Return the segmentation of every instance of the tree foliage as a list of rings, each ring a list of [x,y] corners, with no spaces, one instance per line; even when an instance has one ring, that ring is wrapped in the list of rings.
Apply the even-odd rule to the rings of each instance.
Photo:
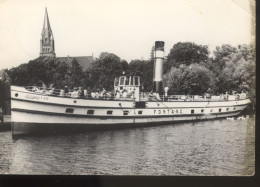
[[[188,66],[182,64],[179,68],[173,67],[171,69],[164,77],[164,81],[166,85],[170,88],[168,93],[177,94],[184,94],[182,93],[191,94],[197,94],[201,95],[205,93],[208,89],[209,88],[215,87],[214,76],[213,72],[212,72],[205,67],[201,65],[195,63]]]
[[[107,89],[112,90],[113,88],[114,77],[121,75],[124,70],[125,72],[128,68],[128,65],[126,61],[121,59],[117,56],[116,55],[111,53],[104,52],[100,54],[99,58],[92,63],[89,72],[89,80],[90,85],[89,86],[95,89],[98,88],[103,88]]]
[[[229,46],[225,45],[221,47],[217,47],[217,53],[215,51],[214,54],[218,54],[215,58],[215,64],[217,63],[222,64],[221,72],[220,70],[217,75],[220,81],[218,84],[219,90],[223,92],[228,90],[241,91],[243,90],[248,92],[251,99],[255,99],[255,49],[251,46],[245,45],[239,46],[236,48]],[[223,52],[224,54],[220,53]]]
[[[132,60],[129,64],[129,72],[131,73],[135,73],[135,72],[139,73],[140,76],[142,81],[142,87],[144,90],[145,91],[150,91],[154,88],[152,88],[153,82],[153,60]]]
[[[232,90],[240,92],[243,90],[248,92],[253,101],[255,98],[255,47],[246,45],[240,45],[236,47],[229,45],[218,46],[213,52],[214,56],[210,58],[208,47],[204,45],[199,45],[189,42],[179,42],[173,46],[164,64],[164,84],[170,88],[170,93],[193,94],[203,94],[210,87],[214,93],[224,93]],[[69,85],[70,87],[81,86],[92,89],[105,88],[112,91],[113,87],[114,76],[122,75],[123,70],[127,74],[139,73],[141,77],[142,83],[143,91],[148,91],[152,90],[153,70],[154,59],[146,60],[133,60],[128,64],[126,60],[121,60],[118,56],[112,53],[103,52],[91,65],[89,69],[83,72],[76,59],[73,59],[72,64],[69,65],[56,59],[43,57],[37,58],[10,70],[9,73],[13,85],[33,85],[43,81],[47,86],[53,83],[62,87]]]
[[[79,64],[75,58],[74,58],[71,63],[71,67],[70,67],[68,72],[65,74],[64,74],[58,73],[58,77],[59,75],[63,76],[65,75],[65,79],[64,84],[68,85],[70,88],[75,87],[83,86],[84,84],[84,77],[85,79],[84,73],[81,66]],[[64,67],[64,68],[66,72],[66,67]],[[62,81],[61,79],[60,81]]]
[[[188,42],[178,42],[178,43],[174,45],[169,54],[167,57],[167,61],[165,62],[164,69],[165,72],[171,68],[172,67],[178,67],[182,64],[189,66],[191,64],[203,62],[207,61],[209,53],[209,50],[207,46],[205,45],[198,45],[194,43]]]
[[[10,70],[10,75],[12,79],[12,84],[15,85],[25,86],[26,85],[36,85],[40,83],[38,82],[43,82],[47,85],[51,85],[49,84],[54,83],[61,85],[65,84],[64,82],[64,78],[66,74],[67,74],[69,69],[67,64],[64,62],[60,62],[55,60],[55,59],[43,57],[39,57],[39,58],[29,61],[27,64],[23,64],[17,67]]]

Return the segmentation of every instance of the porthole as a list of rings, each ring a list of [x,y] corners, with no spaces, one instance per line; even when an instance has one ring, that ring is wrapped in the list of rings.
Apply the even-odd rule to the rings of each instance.
[[[234,107],[233,110],[236,110],[236,107]]]
[[[213,112],[213,109],[210,109],[210,112]]]
[[[112,110],[108,110],[107,113],[108,114],[112,115],[113,111]]]
[[[221,108],[220,107],[219,112],[221,112]]]
[[[201,113],[205,112],[204,111],[204,109],[201,109]]]
[[[92,115],[94,114],[94,110],[89,110],[88,109],[87,114]]]
[[[229,108],[226,108],[226,111],[229,111]]]
[[[75,100],[72,102],[77,103],[77,101]]]
[[[143,111],[138,111],[138,114],[142,114]]]
[[[16,92],[15,97],[18,97],[18,93],[17,94]]]
[[[124,115],[128,115],[129,113],[129,111],[124,111]]]
[[[194,110],[191,110],[191,114],[194,114]]]
[[[74,111],[74,109],[72,108],[66,108],[65,114],[66,113],[73,113]]]

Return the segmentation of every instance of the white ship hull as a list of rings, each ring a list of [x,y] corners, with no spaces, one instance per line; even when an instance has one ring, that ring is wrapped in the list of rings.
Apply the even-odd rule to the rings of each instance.
[[[250,99],[223,101],[209,101],[205,100],[199,101],[150,101],[136,102],[132,100],[109,100],[70,98],[40,95],[29,91],[22,87],[12,86],[11,91],[12,128],[12,135],[32,134],[30,133],[45,134],[58,133],[64,131],[77,131],[81,132],[87,130],[100,130],[107,129],[149,125],[154,124],[173,123],[183,121],[188,121],[212,119],[234,116],[238,115],[250,102]]]

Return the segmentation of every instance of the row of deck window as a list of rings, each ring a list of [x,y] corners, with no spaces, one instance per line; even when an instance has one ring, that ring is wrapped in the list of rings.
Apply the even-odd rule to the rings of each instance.
[[[72,113],[70,114],[74,113],[74,109],[72,108],[66,108],[65,114],[66,113]],[[93,115],[94,114],[94,110],[88,110],[87,113],[89,115]],[[112,110],[108,110],[107,113],[108,115],[112,115],[113,113],[113,111]],[[124,115],[128,115],[129,113],[129,111],[124,111]],[[138,111],[138,114],[142,114],[142,111]]]
[[[72,108],[66,108],[65,114],[66,113],[72,113],[70,114],[74,113],[74,109]],[[94,110],[90,109],[92,110],[88,110],[87,113],[88,115],[92,115],[94,114]],[[108,110],[107,113],[107,115],[112,115],[113,113],[113,111],[112,110]],[[124,111],[124,115],[128,115],[129,113],[129,111]],[[191,111],[191,114],[194,114],[195,112],[195,111],[193,108]],[[138,114],[142,114],[143,111],[140,110],[139,112],[138,110]],[[204,113],[204,109],[201,109],[201,113]],[[221,110],[223,109],[219,108],[219,112],[223,111]],[[226,108],[226,111],[229,111],[229,108]],[[211,109],[210,112],[213,112],[213,109]],[[235,107],[232,109],[234,110],[237,108]]]
[[[191,114],[194,114],[195,110],[193,108],[191,111]],[[204,109],[201,109],[201,113],[204,113]],[[219,108],[219,112],[223,111],[221,110],[223,109]],[[229,108],[226,108],[226,111],[229,111]],[[237,108],[235,107],[232,109],[235,110]],[[213,109],[211,109],[210,112],[213,112]]]

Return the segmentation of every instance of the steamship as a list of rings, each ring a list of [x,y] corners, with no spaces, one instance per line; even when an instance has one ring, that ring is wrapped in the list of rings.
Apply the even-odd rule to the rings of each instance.
[[[239,115],[241,112],[250,102],[246,95],[242,95],[239,97],[231,95],[225,98],[218,96],[212,96],[209,98],[197,95],[188,97],[183,95],[176,95],[172,96],[167,94],[161,95],[163,88],[163,81],[162,76],[163,72],[164,50],[164,41],[156,41],[155,43],[153,80],[154,94],[140,92],[140,76],[136,75],[123,75],[115,78],[114,83],[114,92],[118,94],[113,96],[91,97],[79,97],[71,95],[65,95],[63,90],[59,90],[59,95],[47,94],[42,90],[36,91],[30,87],[11,86],[11,97],[12,135],[41,134],[49,134],[65,132],[80,132],[92,130],[100,130],[117,128],[134,127],[149,125],[173,124],[177,122],[203,120],[230,117]]]

